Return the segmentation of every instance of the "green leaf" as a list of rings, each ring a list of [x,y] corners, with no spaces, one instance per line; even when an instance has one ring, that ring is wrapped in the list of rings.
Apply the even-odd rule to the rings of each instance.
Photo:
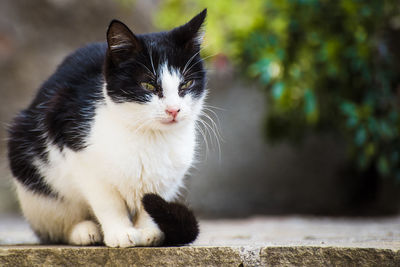
[[[283,83],[281,82],[279,82],[275,84],[272,89],[272,95],[275,100],[279,100],[282,96],[284,92],[285,88]]]
[[[354,140],[355,144],[360,147],[366,142],[367,138],[367,133],[364,127],[359,127],[356,132]]]
[[[378,171],[379,171],[381,175],[386,176],[389,174],[389,164],[387,158],[383,155],[379,157],[378,162]]]
[[[304,98],[305,102],[304,109],[306,116],[307,120],[310,121],[315,122],[317,119],[317,108],[316,99],[314,93],[314,92],[309,89],[306,89],[304,94]]]

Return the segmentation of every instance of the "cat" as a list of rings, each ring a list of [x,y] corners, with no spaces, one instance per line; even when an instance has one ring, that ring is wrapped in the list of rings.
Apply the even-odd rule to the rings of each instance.
[[[107,42],[90,44],[67,56],[54,73],[41,87],[29,107],[18,114],[9,128],[8,155],[22,212],[36,234],[43,243],[59,243],[75,245],[89,245],[102,243],[110,247],[159,246],[165,239],[165,233],[159,228],[168,229],[167,223],[162,224],[163,216],[156,212],[166,212],[164,200],[170,201],[176,198],[186,172],[193,162],[196,145],[195,124],[200,115],[206,94],[206,74],[200,54],[204,21],[207,13],[205,9],[185,24],[170,31],[138,35],[133,33],[126,25],[116,19],[111,22],[107,31]],[[197,226],[191,217],[192,226]],[[160,204],[164,209],[157,209]]]

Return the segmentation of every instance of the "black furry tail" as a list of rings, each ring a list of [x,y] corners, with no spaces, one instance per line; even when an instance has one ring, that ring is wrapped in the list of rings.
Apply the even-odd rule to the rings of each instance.
[[[165,235],[164,246],[172,246],[183,245],[191,243],[196,239],[199,233],[199,228],[198,223],[193,213],[184,205],[177,203],[171,203],[166,201],[158,195],[154,194],[147,194],[141,199],[145,209],[154,220]]]

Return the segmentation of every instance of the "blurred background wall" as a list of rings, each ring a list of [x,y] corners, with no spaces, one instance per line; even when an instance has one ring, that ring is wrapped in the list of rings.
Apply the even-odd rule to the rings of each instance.
[[[307,134],[302,142],[268,142],[265,133],[265,119],[270,103],[257,79],[244,79],[239,75],[242,70],[221,51],[214,51],[216,55],[209,59],[209,104],[218,117],[209,112],[219,126],[222,137],[219,150],[215,138],[209,136],[207,144],[202,140],[197,166],[192,169],[187,181],[187,189],[184,193],[189,204],[202,217],[234,217],[258,214],[286,214],[290,213],[344,215],[368,215],[397,213],[399,205],[399,184],[393,179],[383,179],[374,175],[360,175],[348,170],[348,153],[343,136],[337,133]],[[161,1],[69,0],[15,0],[0,2],[0,185],[0,213],[16,212],[18,207],[12,187],[12,180],[6,157],[6,125],[16,113],[28,105],[41,83],[45,81],[65,56],[86,43],[104,40],[106,28],[111,19],[117,18],[125,22],[136,33],[158,30],[153,23],[155,14],[159,11]],[[185,6],[187,12],[181,13],[178,21],[186,21],[201,10],[199,6]],[[209,20],[218,21],[220,17],[213,17]],[[157,25],[165,28],[167,23]],[[214,37],[206,34],[206,39]],[[171,14],[172,19],[177,15]]]

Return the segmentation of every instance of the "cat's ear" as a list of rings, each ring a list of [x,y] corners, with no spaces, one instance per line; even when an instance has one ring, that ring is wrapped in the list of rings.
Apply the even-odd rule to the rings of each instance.
[[[207,13],[207,9],[204,10],[190,20],[190,21],[183,25],[174,29],[170,32],[177,44],[184,46],[186,48],[199,48],[203,38],[204,34],[202,30],[202,26],[206,17]]]
[[[107,33],[107,39],[109,55],[114,63],[118,63],[122,61],[135,53],[140,51],[143,48],[139,40],[125,24],[117,20],[112,20],[108,28]]]

